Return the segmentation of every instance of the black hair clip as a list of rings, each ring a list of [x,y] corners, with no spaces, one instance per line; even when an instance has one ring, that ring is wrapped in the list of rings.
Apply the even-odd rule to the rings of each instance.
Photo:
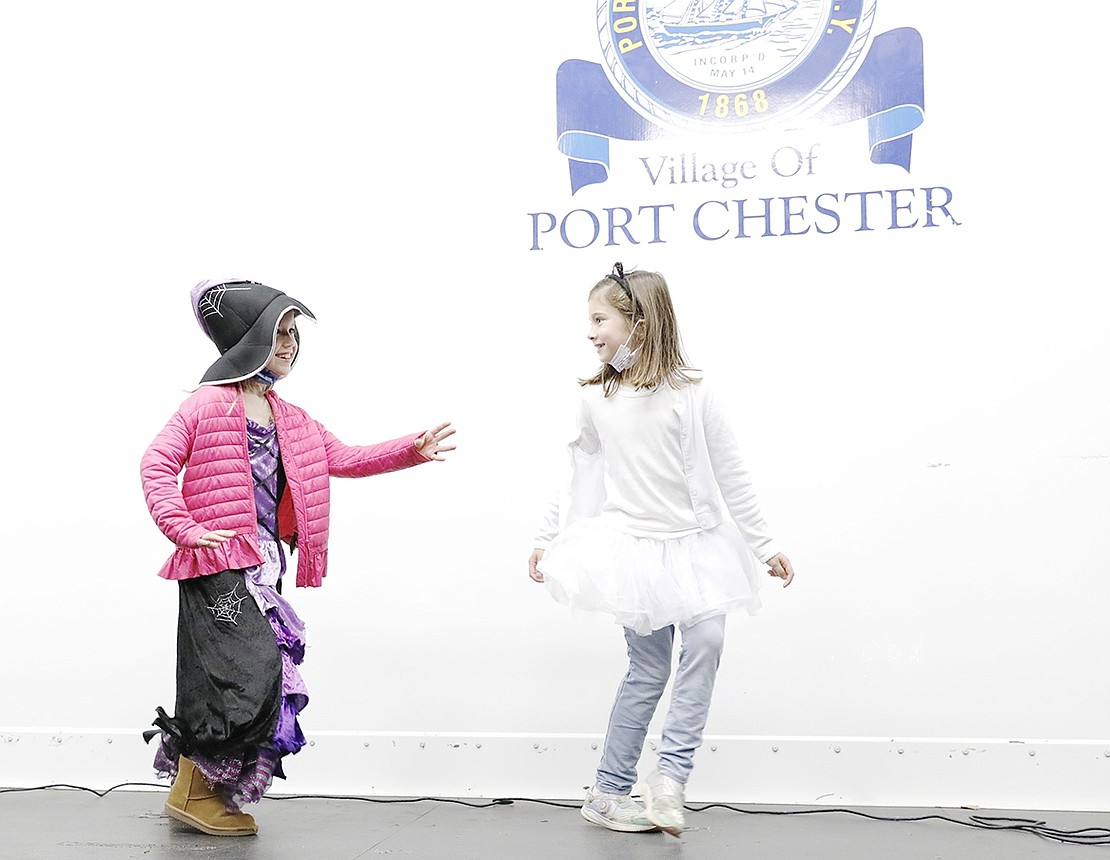
[[[615,281],[622,289],[626,294],[634,309],[634,315],[638,314],[642,316],[639,303],[633,293],[624,272],[624,268],[622,262],[616,262],[613,267],[613,271],[605,276]]]
[[[616,262],[611,273],[607,274],[606,277],[615,281],[631,296],[630,288],[627,280],[624,274],[624,268],[622,262]]]

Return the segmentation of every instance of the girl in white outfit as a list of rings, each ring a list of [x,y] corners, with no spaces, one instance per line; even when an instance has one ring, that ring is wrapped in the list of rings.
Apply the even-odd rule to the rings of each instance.
[[[614,830],[631,832],[661,829],[676,836],[683,831],[685,785],[692,770],[694,751],[700,746],[723,644],[726,613],[742,608],[753,614],[759,607],[760,567],[789,586],[794,574],[789,559],[779,551],[767,529],[732,432],[704,375],[687,365],[666,280],[658,272],[624,271],[620,263],[589,292],[589,337],[602,361],[600,371],[582,383],[577,439],[570,445],[572,473],[568,490],[557,497],[547,513],[529,562],[529,574],[560,602],[577,611],[610,613],[624,628],[630,666],[617,692],[594,785],[588,792],[581,812],[587,820]],[[663,727],[657,767],[643,783],[645,808],[630,797],[648,727],[669,679],[676,627],[682,638],[670,706]]]

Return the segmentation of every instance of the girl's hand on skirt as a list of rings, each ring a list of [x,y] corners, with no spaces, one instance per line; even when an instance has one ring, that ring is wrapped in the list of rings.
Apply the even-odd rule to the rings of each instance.
[[[772,568],[768,572],[770,576],[777,577],[783,579],[783,587],[790,585],[794,576],[794,572],[791,564],[788,558],[782,553],[778,553],[766,562]]]
[[[210,531],[199,538],[196,544],[197,548],[211,548],[225,542],[230,538],[235,536],[236,532],[232,530],[224,530],[220,530]]]
[[[532,553],[529,560],[529,575],[534,581],[543,583],[544,579],[543,574],[539,571],[537,565],[544,555],[544,550],[537,548]]]

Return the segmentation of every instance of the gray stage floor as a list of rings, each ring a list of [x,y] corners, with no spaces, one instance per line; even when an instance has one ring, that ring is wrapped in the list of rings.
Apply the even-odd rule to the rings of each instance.
[[[687,858],[742,858],[746,860],[860,860],[861,856],[891,860],[969,860],[1033,858],[1064,860],[1110,856],[1110,846],[1053,841],[1028,830],[987,830],[944,819],[968,822],[973,815],[1043,821],[1043,830],[1066,834],[1084,828],[1095,828],[1088,836],[1110,842],[1110,814],[1061,812],[860,808],[854,812],[889,818],[942,817],[923,821],[876,821],[851,812],[804,810],[798,807],[739,807],[742,812],[717,807],[688,813],[688,830],[678,839],[661,833],[617,834],[583,821],[573,800],[557,805],[525,800],[475,809],[485,801],[415,800],[394,803],[340,798],[267,798],[251,810],[261,827],[258,837],[222,838],[205,836],[161,814],[165,792],[115,789],[102,797],[81,790],[53,789],[0,793],[0,856],[5,860],[89,860],[212,858],[216,860],[361,860],[382,856],[453,860],[476,858],[559,860]]]

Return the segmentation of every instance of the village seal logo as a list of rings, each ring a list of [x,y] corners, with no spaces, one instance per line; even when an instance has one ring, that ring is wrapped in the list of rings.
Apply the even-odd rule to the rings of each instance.
[[[905,28],[875,35],[873,31],[877,0],[595,0],[602,63],[566,60],[557,75],[559,149],[570,158],[572,192],[608,178],[608,140],[647,140],[692,133],[735,134],[768,128],[867,120],[873,161],[900,164],[908,171],[911,134],[923,121],[923,85],[921,40],[917,31]]]
[[[773,122],[817,108],[839,92],[862,56],[875,12],[875,0],[670,0],[600,0],[596,14],[604,64],[612,82],[632,108],[661,123],[707,131],[735,131]]]

